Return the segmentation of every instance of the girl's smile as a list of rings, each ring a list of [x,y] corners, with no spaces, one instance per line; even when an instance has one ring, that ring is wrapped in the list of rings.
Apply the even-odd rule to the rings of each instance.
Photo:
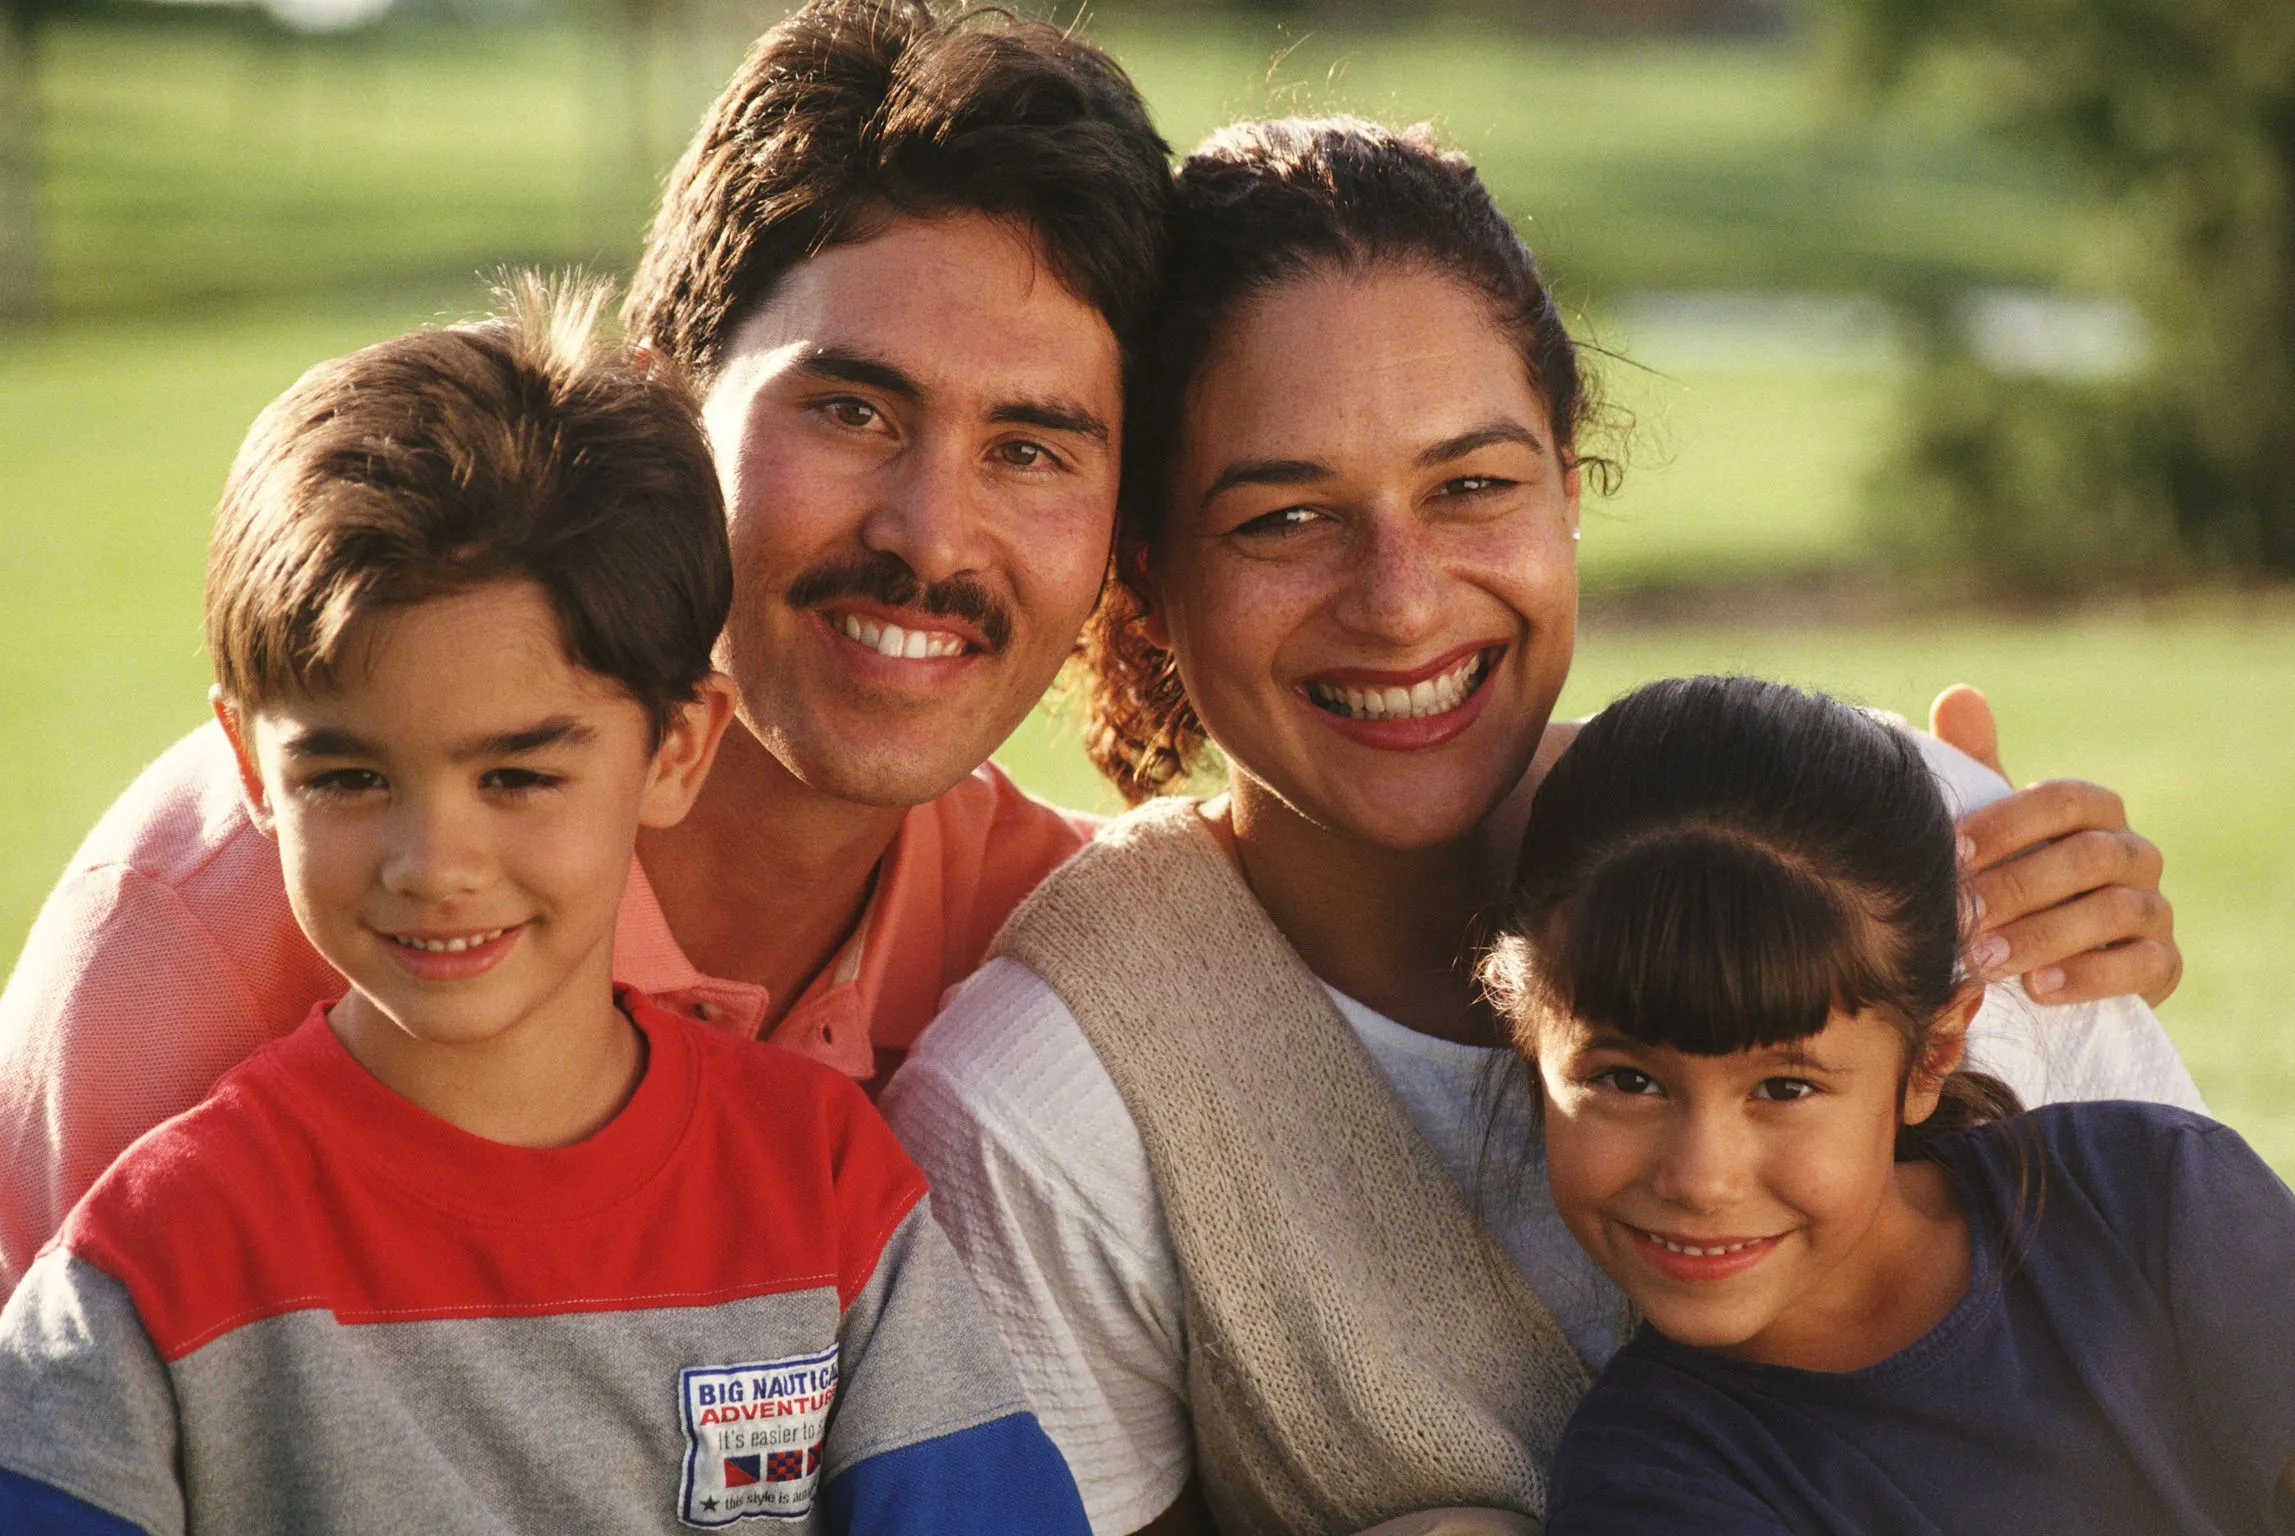
[[[1877,1014],[1836,1011],[1820,1033],[1776,1046],[1708,1056],[1652,1045],[1572,1020],[1540,1025],[1536,1049],[1544,1089],[1549,1178],[1563,1222],[1661,1333],[1680,1342],[1774,1363],[1840,1370],[1882,1358],[1916,1339],[1945,1313],[1965,1285],[1968,1238],[1954,1198],[1936,1164],[1894,1162],[1899,1122],[1924,1118],[1935,1102],[1934,1079],[1906,1071],[1901,1033]]]

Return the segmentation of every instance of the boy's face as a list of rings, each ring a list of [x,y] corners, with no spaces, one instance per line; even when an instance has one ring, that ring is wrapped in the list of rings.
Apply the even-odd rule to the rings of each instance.
[[[1100,313],[1065,289],[1022,231],[974,213],[896,219],[868,240],[832,247],[798,265],[735,331],[703,411],[726,495],[737,592],[718,661],[737,681],[742,722],[793,776],[840,799],[879,806],[916,805],[943,792],[986,759],[1045,692],[1098,596],[1112,534],[1119,464],[1120,369],[1117,343]]]
[[[238,714],[218,705],[236,744],[254,813],[278,841],[291,908],[313,945],[354,987],[332,1017],[357,1055],[506,1042],[576,1015],[594,1023],[609,1007],[614,925],[639,826],[674,823],[690,803],[730,707],[719,687],[681,713],[654,750],[645,711],[615,685],[568,660],[551,608],[537,587],[499,583],[371,616],[352,628],[338,688]]]
[[[1827,1325],[1863,1315],[1890,1292],[1908,1227],[1892,1150],[1901,1117],[1917,1122],[1936,1106],[1936,1077],[1919,1073],[1906,1085],[1902,1035],[1877,1014],[1836,1012],[1818,1035],[1777,1047],[1707,1057],[1646,1045],[1569,1020],[1540,1028],[1537,1063],[1544,1089],[1548,1175],[1558,1211],[1578,1243],[1615,1279],[1658,1330],[1680,1342],[1761,1360],[1796,1364]],[[1957,1035],[1939,1047],[1957,1051]]]

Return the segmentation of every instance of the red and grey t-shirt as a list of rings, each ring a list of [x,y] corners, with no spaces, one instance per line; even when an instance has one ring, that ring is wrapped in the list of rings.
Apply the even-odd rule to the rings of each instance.
[[[648,1069],[627,1107],[593,1137],[564,1149],[511,1148],[458,1131],[391,1092],[355,1064],[318,1015],[232,1072],[205,1103],[140,1139],[77,1208],[0,1315],[0,1529],[65,1532],[355,1531],[621,1533],[728,1527],[753,1518],[796,1531],[1084,1532],[1084,1516],[1067,1471],[1027,1408],[968,1280],[927,1212],[922,1178],[850,1080],[786,1052],[707,1033],[624,992],[623,1003],[648,1038]]]

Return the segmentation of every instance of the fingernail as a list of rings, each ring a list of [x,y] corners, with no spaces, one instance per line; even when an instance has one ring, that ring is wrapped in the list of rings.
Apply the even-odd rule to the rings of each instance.
[[[1962,835],[1957,838],[1957,861],[1964,867],[1972,865],[1975,854],[1975,845],[1972,838]]]
[[[2046,967],[2031,973],[2026,982],[2028,992],[2036,996],[2052,995],[2063,988],[2065,981],[2064,971],[2057,967]]]
[[[2006,940],[1997,935],[1986,935],[1978,940],[1969,953],[1971,965],[1979,974],[1990,974],[1996,971],[2008,957],[2009,946]]]
[[[1975,922],[1980,928],[1987,914],[1988,908],[1981,894],[1971,891],[1969,897]]]

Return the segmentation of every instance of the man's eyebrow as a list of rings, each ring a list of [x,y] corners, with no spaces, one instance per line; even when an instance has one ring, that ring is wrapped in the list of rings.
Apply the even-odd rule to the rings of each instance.
[[[991,423],[1023,425],[1084,436],[1104,445],[1111,439],[1110,427],[1101,418],[1081,405],[1055,401],[1015,401],[993,408],[987,416]]]
[[[1483,448],[1502,443],[1516,443],[1536,453],[1542,446],[1538,437],[1527,428],[1515,422],[1502,420],[1429,446],[1416,457],[1417,466],[1424,468],[1455,461]]]
[[[523,755],[552,746],[576,746],[589,744],[596,739],[596,730],[570,716],[555,716],[528,727],[475,739],[459,746],[452,755],[455,762],[469,762],[488,758]]]
[[[793,364],[796,370],[834,381],[874,388],[907,401],[922,399],[923,387],[909,374],[892,364],[843,347],[822,346],[809,349]]]
[[[1229,489],[1245,485],[1290,486],[1309,484],[1329,477],[1334,473],[1330,467],[1317,461],[1293,459],[1236,460],[1221,471],[1202,495],[1201,504],[1206,505]]]

